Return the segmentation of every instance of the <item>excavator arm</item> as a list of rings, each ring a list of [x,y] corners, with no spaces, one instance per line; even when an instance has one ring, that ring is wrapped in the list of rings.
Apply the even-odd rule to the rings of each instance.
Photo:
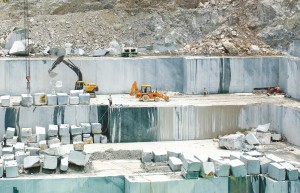
[[[133,82],[129,95],[130,93],[130,97],[131,96],[137,95],[135,96],[137,97],[139,93],[138,87],[136,81]]]
[[[78,81],[82,81],[83,79],[82,74],[79,68],[70,60],[66,61],[65,59],[64,61],[64,55],[59,57],[58,57],[54,63],[53,63],[51,67],[48,71],[48,72],[50,76],[53,75],[51,76],[55,75],[51,72],[62,62],[71,69],[75,72],[78,78]]]

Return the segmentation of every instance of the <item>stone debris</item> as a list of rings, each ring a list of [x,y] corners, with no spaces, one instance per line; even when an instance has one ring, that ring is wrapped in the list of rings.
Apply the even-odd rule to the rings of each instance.
[[[15,154],[15,160],[16,160],[18,165],[23,165],[24,163],[24,158],[30,155],[27,155],[29,154],[24,152],[24,151],[17,151]]]
[[[227,135],[219,138],[219,147],[221,148],[225,148],[231,150],[240,150],[244,148],[244,144],[245,138],[244,134],[230,134],[232,135]]]
[[[270,123],[262,125],[258,125],[258,127],[256,129],[257,131],[266,133],[267,132],[268,132],[270,125]]]
[[[282,139],[282,138],[281,134],[271,134],[271,137],[272,141],[281,141]]]

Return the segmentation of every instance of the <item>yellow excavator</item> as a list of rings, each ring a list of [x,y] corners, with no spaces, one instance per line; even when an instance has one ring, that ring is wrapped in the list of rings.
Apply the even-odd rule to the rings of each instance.
[[[78,79],[75,84],[75,90],[84,90],[84,92],[90,93],[91,98],[95,98],[96,96],[95,92],[98,91],[98,86],[94,83],[90,83],[88,84],[84,81],[83,80],[82,74],[79,68],[70,60],[66,61],[65,59],[64,61],[64,55],[59,57],[58,57],[56,61],[52,64],[51,68],[48,70],[49,76],[53,78],[53,77],[57,75],[57,73],[52,72],[62,61],[63,63],[74,71],[78,77]]]
[[[159,102],[161,98],[162,99],[163,99],[167,102],[169,102],[169,96],[162,94],[156,90],[154,91],[152,91],[151,86],[150,84],[143,84],[142,83],[141,88],[139,91],[137,84],[135,80],[134,83],[133,83],[129,94],[132,96],[136,95],[135,96],[135,97],[142,101],[147,102],[150,100],[154,100],[155,102]]]

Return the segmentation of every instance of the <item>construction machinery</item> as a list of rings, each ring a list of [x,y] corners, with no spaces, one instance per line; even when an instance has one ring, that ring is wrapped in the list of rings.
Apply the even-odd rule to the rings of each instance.
[[[142,83],[141,88],[139,91],[137,84],[135,80],[134,83],[133,83],[129,94],[132,96],[136,95],[135,96],[135,97],[142,101],[147,102],[150,100],[154,100],[155,102],[159,102],[161,98],[168,102],[169,100],[169,96],[162,94],[156,90],[154,91],[153,92],[150,84],[143,84]]]
[[[138,52],[136,47],[125,47],[122,49],[121,56],[124,57],[133,57],[138,55]]]
[[[78,75],[78,80],[76,81],[74,89],[77,90],[84,90],[84,92],[90,93],[91,97],[93,98],[97,97],[96,96],[95,92],[98,91],[98,86],[94,83],[90,83],[88,84],[84,81],[83,80],[82,74],[79,68],[70,60],[66,61],[65,59],[64,61],[64,55],[59,57],[58,57],[51,67],[48,71],[50,77],[53,77],[57,75],[57,73],[52,72],[61,62],[63,63],[76,73],[77,77]]]

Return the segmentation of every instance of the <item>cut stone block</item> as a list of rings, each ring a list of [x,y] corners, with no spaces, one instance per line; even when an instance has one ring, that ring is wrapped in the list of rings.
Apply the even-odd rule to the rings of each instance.
[[[32,135],[32,128],[22,128],[21,131],[21,137],[23,138],[27,138],[27,137]]]
[[[49,148],[52,144],[60,144],[60,140],[57,138],[55,138],[47,141],[48,143]]]
[[[75,125],[71,125],[71,135],[81,135],[82,133],[82,127],[80,127]]]
[[[38,156],[28,156],[24,158],[24,168],[26,169],[35,167],[39,167],[40,165],[40,157]]]
[[[294,167],[299,168],[300,168],[300,162],[294,161],[286,161],[289,163],[293,165]]]
[[[246,152],[243,154],[248,155],[254,157],[263,157],[263,154],[255,150],[253,151]]]
[[[23,143],[17,142],[14,146],[15,152],[20,151],[25,151],[25,144]]]
[[[47,98],[45,93],[37,93],[33,94],[33,101],[34,105],[38,106],[42,105],[46,105],[47,103]]]
[[[232,176],[239,177],[245,177],[247,174],[247,172],[245,164],[241,161],[237,159],[233,159],[235,160],[230,160],[229,165],[230,163],[230,169]]]
[[[88,138],[84,137],[83,140],[84,143],[87,144],[93,144],[93,137],[86,137]]]
[[[21,137],[21,142],[27,144],[27,137]]]
[[[91,123],[92,131],[93,134],[101,134],[102,132],[101,127],[102,129],[102,127],[101,123]]]
[[[268,177],[265,177],[265,188],[263,192],[266,193],[286,193],[291,192],[293,191],[289,191],[288,184],[290,182],[286,181],[276,181]]]
[[[71,142],[70,135],[63,135],[65,136],[61,136],[61,144],[66,145],[66,144],[70,144]]]
[[[68,105],[69,103],[69,96],[65,93],[57,93],[58,105]]]
[[[33,104],[33,97],[29,94],[22,94],[21,97],[21,105],[27,107],[34,105]]]
[[[167,152],[165,151],[160,150],[156,150],[154,151],[153,152],[154,162],[166,162],[168,161],[167,156]]]
[[[18,176],[19,175],[18,170],[18,166],[16,160],[12,160],[10,161],[6,161],[5,164],[6,177],[9,178],[14,178]]]
[[[68,169],[68,157],[65,157],[61,159],[60,170],[63,171],[67,171]]]
[[[59,144],[54,144],[58,146],[52,147],[51,147],[47,149],[41,151],[40,154],[54,156],[61,156],[63,153]]]
[[[100,142],[105,144],[106,142],[107,144],[108,140],[106,136],[101,134],[100,137]]]
[[[24,163],[24,158],[30,155],[28,155],[28,154],[23,151],[19,151],[15,153],[15,160],[16,160],[18,165],[23,165]]]
[[[270,125],[270,123],[262,125],[258,125],[258,128],[257,126],[256,131],[263,132],[268,132]]]
[[[244,134],[232,134],[230,135],[224,136],[219,138],[219,147],[221,148],[225,148],[231,150],[238,150],[243,149],[244,145],[244,142],[245,138]]]
[[[68,124],[61,124],[59,128],[59,135],[62,136],[69,136],[70,134],[70,125]]]
[[[256,145],[260,144],[258,140],[254,134],[252,133],[248,133],[245,138],[248,144],[252,145]]]
[[[79,94],[83,94],[84,93],[83,90],[70,90],[70,96],[75,97],[73,96],[78,97],[79,97]]]
[[[70,95],[69,100],[70,105],[78,105],[79,103],[79,97],[75,96],[71,96]]]
[[[276,156],[273,154],[268,154],[265,156],[273,162],[280,163],[285,162],[285,160]]]
[[[57,136],[58,134],[58,125],[49,125],[48,132],[48,136]]]
[[[181,174],[182,174],[184,178],[189,179],[198,179],[199,177],[199,172],[195,171],[192,172],[191,170],[190,172],[186,171],[186,170],[182,165],[181,170]]]
[[[36,132],[37,142],[44,141],[42,140],[46,140],[46,131],[45,127],[42,127],[36,126]]]
[[[91,124],[87,123],[82,123],[80,124],[82,128],[82,133],[86,134],[90,134],[92,131]]]
[[[8,154],[14,154],[14,152],[13,147],[3,147],[2,149],[2,153],[3,155]]]
[[[59,104],[58,103],[57,95],[49,94],[45,95],[47,96],[47,105],[51,106]]]
[[[91,135],[92,134],[83,134],[83,138],[89,138]]]
[[[199,172],[201,168],[201,162],[197,159],[193,157],[190,157],[186,156],[181,159],[183,167],[185,167],[186,171],[190,172],[191,171],[197,171]]]
[[[36,134],[34,134],[30,136],[27,136],[27,143],[36,143],[37,142],[37,138]]]
[[[39,146],[41,150],[44,150],[48,148],[47,142],[48,141],[44,140],[39,142]]]
[[[94,141],[94,143],[100,143],[101,139],[100,141],[101,134],[95,134],[93,135]]]
[[[199,154],[195,154],[194,157],[202,163],[205,162],[209,161],[208,160],[208,156],[207,155]]]
[[[18,140],[18,136],[13,136],[13,138],[9,139],[7,139],[7,144],[10,145],[15,145],[16,144]]]
[[[169,159],[168,163],[170,167],[173,172],[181,171],[182,162],[179,158],[175,157],[171,157],[173,156],[169,157]]]
[[[1,96],[1,103],[2,107],[7,107],[11,106],[11,104],[10,95],[3,95],[5,96]]]
[[[43,167],[44,169],[48,169],[53,170],[57,168],[57,157],[55,156],[45,156],[44,158],[44,162]]]
[[[74,142],[73,145],[74,150],[77,151],[84,151],[84,143],[82,142]]]
[[[141,158],[143,163],[148,162],[152,162],[152,161],[154,157],[153,156],[153,152],[149,149],[144,149],[142,150],[142,154]]]
[[[85,153],[86,152],[76,151],[71,151],[69,155],[69,160],[68,158],[69,163],[70,163],[80,166],[85,166],[89,159],[90,155]]]
[[[170,151],[172,150],[168,150],[167,153],[168,158],[173,157],[179,158],[181,154],[181,152],[174,150]]]
[[[270,163],[268,169],[269,178],[270,177],[278,181],[284,181],[286,177],[286,172],[284,167],[278,163]]]
[[[246,165],[247,173],[247,174],[251,175],[256,174],[260,174],[260,162],[258,158],[253,157],[245,155],[242,155],[240,158],[241,161]]]
[[[35,147],[39,148],[39,144],[37,143],[27,143],[26,145],[29,147]]]
[[[296,168],[292,165],[288,163],[284,162],[285,163],[281,163],[281,164],[286,170],[287,179],[291,181],[299,180],[298,179],[299,175],[298,173],[298,169]]]
[[[14,136],[15,132],[15,128],[9,127],[8,127],[5,134],[6,139],[12,139]]]
[[[90,103],[90,94],[88,93],[82,93],[84,94],[79,94],[79,104],[84,105],[89,105]]]
[[[230,155],[230,160],[239,159],[241,158],[239,157],[243,154],[239,152],[232,152]]]
[[[3,176],[4,170],[4,165],[3,160],[0,159],[0,178],[4,177]]]
[[[268,172],[268,168],[270,163],[271,163],[273,162],[269,159],[265,157],[261,157],[263,158],[260,158],[260,173],[263,174],[267,174]]]
[[[200,174],[203,178],[212,177],[213,177],[215,173],[215,169],[214,164],[213,162],[203,162],[202,164],[202,168]]]
[[[282,138],[281,134],[271,134],[271,137],[273,141],[281,141],[282,139]]]
[[[82,142],[82,135],[74,135],[73,137],[72,135],[72,139],[73,143],[76,142]]]
[[[26,147],[26,151],[30,152],[30,156],[34,156],[39,155],[40,148],[36,147]]]
[[[263,133],[257,132],[256,135],[257,138],[261,145],[262,144],[270,144],[271,142],[271,133]]]
[[[230,167],[229,163],[221,159],[212,158],[211,156],[210,161],[214,164],[215,170],[215,175],[219,177],[228,177],[230,174]]]
[[[61,145],[61,143],[53,143],[55,144],[51,144],[50,143],[49,148],[60,147]]]
[[[14,160],[15,159],[15,155],[13,154],[4,154],[1,158],[5,164],[6,161]]]

